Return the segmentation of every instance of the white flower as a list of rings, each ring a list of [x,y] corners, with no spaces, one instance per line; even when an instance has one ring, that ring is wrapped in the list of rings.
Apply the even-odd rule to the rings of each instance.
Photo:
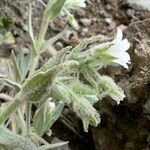
[[[65,8],[68,9],[77,9],[81,7],[84,7],[82,8],[86,7],[85,0],[66,0],[65,4]]]
[[[112,59],[111,61],[119,64],[125,67],[125,68],[129,68],[128,67],[127,63],[130,63],[130,57],[128,53],[126,51],[130,48],[130,44],[128,40],[127,39],[123,39],[123,34],[121,29],[119,27],[117,30],[117,35],[115,39],[110,43],[114,45],[110,46],[106,51],[106,53],[115,58],[117,59]]]

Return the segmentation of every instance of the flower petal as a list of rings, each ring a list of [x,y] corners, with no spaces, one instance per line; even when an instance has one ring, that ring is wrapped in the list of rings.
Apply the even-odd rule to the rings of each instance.
[[[130,60],[130,55],[126,52],[125,52],[122,57],[123,61],[127,63],[131,63]]]
[[[121,51],[126,51],[130,48],[130,44],[128,40],[127,39],[123,39],[119,44],[118,42],[118,46]]]
[[[119,27],[117,29],[117,33],[116,38],[111,42],[116,43],[117,43],[121,41],[123,37],[123,35],[122,31]]]
[[[117,60],[113,60],[111,61],[121,65],[125,68],[128,69],[128,65],[125,63],[127,62],[125,62],[120,59],[115,59]]]

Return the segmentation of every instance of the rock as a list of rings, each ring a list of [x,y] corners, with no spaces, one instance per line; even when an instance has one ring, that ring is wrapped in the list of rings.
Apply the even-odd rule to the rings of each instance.
[[[150,43],[149,38],[150,40],[150,20],[148,19],[146,20],[133,23],[125,30],[125,34],[131,43],[131,47],[129,51],[131,57],[131,61],[130,70],[122,70],[121,76],[119,72],[120,79],[119,77],[118,83],[124,90],[126,94],[126,99],[119,106],[115,106],[111,104],[112,99],[108,98],[99,102],[96,106],[99,108],[99,112],[101,116],[101,124],[96,128],[92,128],[93,136],[95,144],[96,150],[108,150],[106,149],[113,150],[121,150],[119,149],[128,150],[130,149],[135,150],[140,150],[147,149],[150,145],[146,142],[149,142],[149,137],[150,121],[145,113],[149,113],[150,105],[150,101],[149,103],[150,97],[149,89],[150,77]]]
[[[113,29],[116,27],[116,22],[110,18],[105,18],[106,23]]]
[[[55,43],[55,46],[57,50],[59,50],[63,48],[63,43],[58,41],[58,42]]]
[[[81,41],[81,39],[77,36],[73,36],[72,38],[71,36],[70,42],[70,46],[74,47],[78,45]]]
[[[92,22],[91,20],[87,18],[82,18],[84,19],[80,19],[81,23],[86,27],[86,26],[90,26]]]
[[[144,105],[143,108],[143,112],[146,114],[150,114],[150,99],[148,99]]]
[[[150,11],[150,0],[127,0],[127,2],[129,5],[130,6],[138,10],[145,10]]]
[[[81,34],[81,35],[85,37],[89,31],[89,29],[87,28],[83,28]]]

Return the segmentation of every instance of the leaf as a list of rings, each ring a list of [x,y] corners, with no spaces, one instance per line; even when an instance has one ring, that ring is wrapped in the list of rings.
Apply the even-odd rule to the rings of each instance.
[[[63,7],[66,0],[53,0],[53,2],[49,2],[45,11],[44,12],[44,16],[47,21],[54,19],[61,11],[61,10]]]
[[[47,105],[48,101],[47,101],[43,104],[42,105],[42,106],[37,109],[35,114],[34,117],[33,121],[35,133],[39,135],[40,135],[44,127],[45,119],[46,115],[45,117],[45,108]]]
[[[21,88],[21,85],[17,83],[10,80],[4,79],[5,78],[0,78],[0,81],[4,84],[10,87],[15,89],[17,93],[18,92],[19,92]]]
[[[37,150],[37,148],[35,144],[31,141],[30,140],[15,134],[7,129],[7,128],[0,126],[0,136],[1,134],[0,139],[0,144],[8,146],[11,146],[11,148],[20,148],[24,150],[30,150],[28,149]]]
[[[22,84],[24,81],[26,77],[29,70],[30,65],[31,61],[31,55],[30,53],[26,55],[24,53],[24,49],[22,49],[24,48],[20,49],[18,54],[16,56],[14,52],[12,52],[11,58],[11,62],[8,62],[8,66],[9,76],[12,78],[10,79],[18,83]]]
[[[15,72],[16,80],[19,84],[21,81],[21,74],[18,63],[17,59],[15,55],[14,51],[12,51],[11,57],[12,63],[13,61],[13,65]]]
[[[42,97],[48,96],[50,86],[51,86],[54,79],[57,75],[58,74],[70,66],[78,65],[78,62],[76,61],[67,61],[67,62],[57,65],[51,68],[45,72],[39,71],[30,78],[26,80],[26,81],[23,85],[22,89],[21,90],[22,99],[25,100],[33,102],[38,102],[42,100],[44,98]]]
[[[37,111],[34,117],[34,125],[36,134],[40,136],[44,136],[43,135],[54,123],[59,117],[61,114],[62,110],[64,106],[64,103],[63,102],[59,102],[58,106],[53,110],[49,112],[50,111],[46,111],[48,110],[46,109],[48,101],[42,105]]]
[[[64,103],[60,101],[57,107],[51,112],[46,112],[45,115],[46,115],[45,118],[44,128],[41,134],[43,135],[50,127],[51,129],[51,127],[60,116],[64,106]]]

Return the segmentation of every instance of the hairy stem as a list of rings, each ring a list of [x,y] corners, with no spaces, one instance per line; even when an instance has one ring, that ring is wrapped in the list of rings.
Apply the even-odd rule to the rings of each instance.
[[[30,126],[31,114],[31,110],[32,106],[31,102],[26,102],[26,123],[27,127],[26,132],[27,130],[27,135],[29,138],[30,134]],[[39,55],[35,56],[33,54],[33,57],[30,70],[29,73],[29,77],[31,77],[34,73],[36,69],[39,59]]]
[[[26,110],[26,115],[27,119],[26,117],[27,130],[27,135],[29,138],[30,134],[30,127],[31,113],[31,106],[32,106],[30,102],[27,102],[27,103],[26,107],[27,105]]]
[[[17,119],[19,120],[17,120],[20,124],[21,129],[23,137],[24,136],[25,136],[27,132],[26,129],[26,125],[23,114],[21,112],[19,107],[18,111],[18,115]]]
[[[34,73],[36,69],[39,59],[39,55],[36,56],[32,58],[31,67],[29,71],[29,77],[31,77]]]
[[[20,98],[16,97],[14,100],[14,101],[11,102],[7,108],[6,107],[4,111],[0,113],[0,124],[4,123],[8,117],[9,117],[11,113],[15,111],[15,110],[19,105],[21,102]]]

